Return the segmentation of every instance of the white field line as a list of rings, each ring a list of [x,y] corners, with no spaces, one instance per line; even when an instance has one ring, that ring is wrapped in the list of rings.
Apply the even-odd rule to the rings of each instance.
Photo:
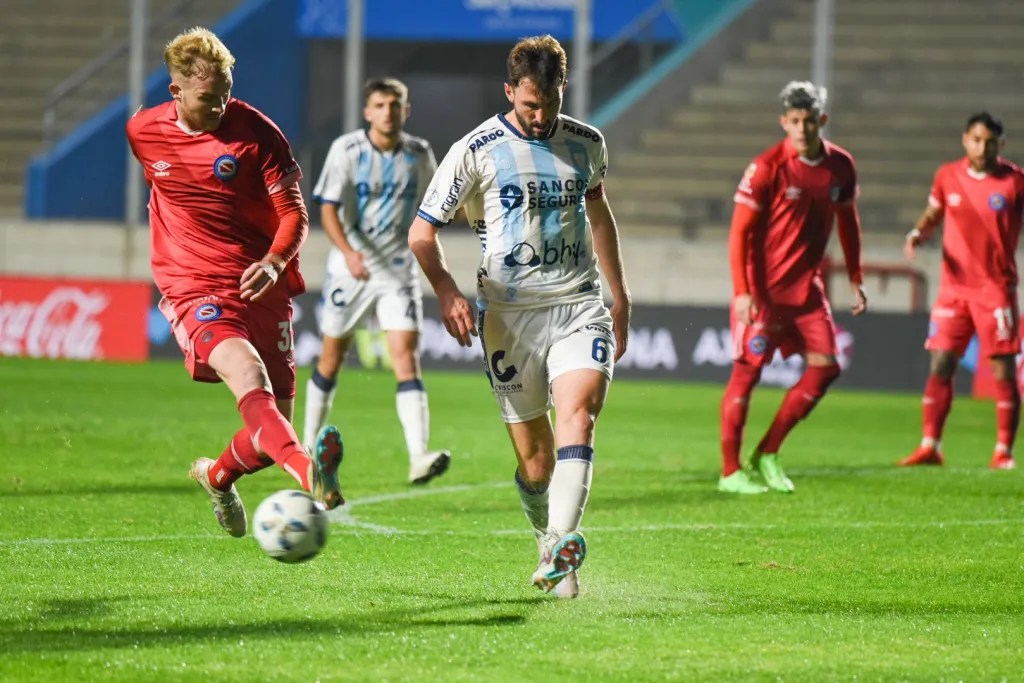
[[[743,530],[747,531],[808,528],[855,529],[895,528],[912,529],[938,529],[960,527],[1005,526],[1024,524],[1024,518],[933,521],[927,522],[873,521],[825,523],[817,521],[802,525],[762,523],[715,523],[711,522],[597,526],[586,525],[582,529],[589,533],[621,533],[682,531],[693,532],[724,530]],[[532,535],[532,531],[525,528],[471,531],[434,529],[404,530],[360,520],[353,516],[352,511],[357,508],[430,496],[453,494],[489,488],[510,488],[509,482],[492,482],[481,484],[413,489],[350,500],[346,505],[328,513],[329,518],[335,525],[334,533],[400,535],[465,536],[474,537],[500,535]],[[146,543],[188,540],[226,540],[231,537],[221,534],[166,534],[145,536],[74,538],[37,538],[0,540],[0,548],[15,547],[115,543]],[[819,473],[827,470],[814,470]]]

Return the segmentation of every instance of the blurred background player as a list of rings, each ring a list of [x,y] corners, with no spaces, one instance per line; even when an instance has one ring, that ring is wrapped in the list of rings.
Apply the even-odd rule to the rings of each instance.
[[[339,136],[331,146],[313,195],[320,204],[323,227],[333,244],[328,261],[321,320],[322,348],[316,368],[307,384],[304,442],[311,449],[330,412],[336,390],[336,379],[358,325],[374,314],[386,336],[387,346],[397,384],[396,408],[404,433],[409,459],[409,482],[420,485],[445,472],[451,459],[448,450],[428,452],[429,412],[427,395],[421,376],[418,345],[422,322],[422,294],[417,267],[408,245],[408,228],[437,166],[429,142],[402,131],[410,112],[407,87],[395,78],[369,80],[364,87],[364,116],[370,127]]]
[[[821,276],[821,263],[836,219],[854,298],[853,315],[861,315],[868,305],[862,288],[860,222],[855,203],[858,191],[854,160],[848,152],[820,136],[826,121],[825,92],[807,81],[787,83],[780,95],[782,110],[780,124],[787,137],[758,156],[747,169],[737,189],[729,243],[730,262],[734,292],[731,315],[734,363],[721,406],[721,441],[723,468],[717,489],[727,493],[754,494],[770,491],[793,492],[793,485],[778,463],[778,452],[786,436],[800,420],[806,418],[840,372],[834,323]],[[753,451],[749,465],[762,476],[766,486],[753,479],[741,468],[740,453],[750,397],[764,367],[778,348],[784,356],[803,353],[806,366],[803,375],[787,393],[769,429]]]
[[[1015,358],[1020,348],[1017,290],[1018,280],[1015,258],[1024,208],[1024,176],[1019,168],[999,156],[1005,142],[1003,124],[986,111],[970,116],[962,137],[965,157],[938,167],[927,206],[904,242],[905,257],[914,260],[916,248],[930,237],[939,224],[943,223],[942,260],[939,292],[931,313],[929,334],[925,346],[931,357],[930,374],[925,387],[922,405],[923,438],[918,448],[898,465],[942,465],[941,436],[953,399],[953,374],[973,334],[978,334],[982,355],[989,356],[996,389],[997,442],[989,466],[994,469],[1012,469],[1015,465],[1012,451],[1019,422],[1020,396],[1015,369]]]
[[[253,107],[230,96],[234,57],[214,33],[199,27],[178,35],[166,47],[164,58],[169,72],[171,101],[137,113],[127,122],[127,136],[151,189],[149,206],[153,277],[163,297],[159,307],[170,322],[193,380],[225,383],[236,398],[244,425],[217,460],[198,458],[189,472],[210,497],[220,525],[233,536],[246,535],[246,512],[233,483],[242,476],[277,463],[328,509],[343,503],[337,475],[343,447],[336,428],[326,429],[311,461],[291,425],[295,387],[291,298],[305,290],[296,256],[308,232],[308,219],[298,184],[301,174],[288,143],[276,125]]]
[[[477,275],[479,326],[489,378],[518,460],[515,478],[523,506],[537,537],[541,560],[531,579],[537,587],[565,598],[579,595],[576,572],[586,555],[585,539],[578,531],[590,488],[596,420],[604,404],[614,364],[626,350],[631,302],[623,271],[617,229],[604,189],[608,150],[599,130],[560,113],[566,81],[566,55],[561,45],[549,35],[522,39],[508,54],[505,93],[512,108],[485,121],[455,144],[444,158],[410,231],[410,245],[440,299],[441,315],[447,331],[465,347],[477,332],[469,302],[463,297],[445,263],[437,233],[463,206],[484,247]],[[610,311],[604,307],[597,254],[614,300]],[[553,403],[555,411],[554,430],[548,415]]]

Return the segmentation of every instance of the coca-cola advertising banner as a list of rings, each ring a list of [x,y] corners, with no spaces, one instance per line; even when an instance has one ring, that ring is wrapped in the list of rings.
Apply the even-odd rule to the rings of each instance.
[[[616,366],[615,377],[726,383],[732,366],[732,345],[727,307],[711,307],[634,305],[629,350]],[[927,314],[870,313],[856,318],[845,312],[837,312],[836,320],[841,363],[845,372],[838,382],[841,387],[921,392],[927,377],[929,360],[923,345],[928,329]],[[483,351],[477,339],[471,348],[460,347],[440,322],[436,298],[424,298],[424,325],[420,345],[423,368],[484,372]],[[318,330],[319,294],[308,293],[296,298],[294,325],[296,359],[299,365],[311,365],[321,350]],[[387,366],[384,341],[373,332],[359,331],[347,362],[368,367]],[[165,320],[155,308],[159,296],[154,294],[150,316],[151,357],[182,358]],[[777,355],[762,373],[762,385],[788,387],[803,373],[803,361],[798,355],[785,359]],[[965,367],[957,376],[958,391],[969,392],[971,385],[971,368]]]
[[[149,305],[151,285],[144,282],[53,279],[0,276],[0,355],[42,358],[59,358],[89,360],[143,361],[148,357],[146,322]]]

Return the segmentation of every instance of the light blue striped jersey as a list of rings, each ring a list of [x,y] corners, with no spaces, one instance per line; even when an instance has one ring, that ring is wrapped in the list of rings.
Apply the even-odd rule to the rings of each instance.
[[[451,221],[457,209],[464,206],[468,219],[481,241],[482,256],[478,274],[478,306],[483,309],[502,310],[522,309],[601,298],[600,280],[590,227],[585,210],[585,193],[602,185],[607,169],[607,148],[598,129],[561,114],[548,139],[530,139],[522,136],[501,113],[486,121],[451,147],[434,177],[417,214],[438,227]]]
[[[408,229],[437,165],[432,149],[426,140],[402,132],[399,145],[391,152],[384,152],[375,147],[363,129],[340,136],[332,143],[314,191],[314,201],[336,205],[341,222],[353,247],[364,255],[364,262],[371,273],[382,268],[403,266],[414,261],[408,247]]]

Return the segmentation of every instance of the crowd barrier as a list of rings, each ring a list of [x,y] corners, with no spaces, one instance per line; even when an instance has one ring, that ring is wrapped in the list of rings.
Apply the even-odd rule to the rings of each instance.
[[[11,356],[126,361],[182,358],[167,323],[156,307],[160,296],[149,282],[30,278],[4,276],[0,278],[0,354]],[[730,372],[732,348],[727,307],[634,305],[629,350],[616,366],[616,377],[716,383],[725,383]],[[926,313],[871,313],[856,318],[842,311],[836,313],[841,364],[845,370],[838,386],[854,389],[920,392],[928,375],[928,357],[922,346],[929,322]],[[485,371],[480,343],[462,348],[443,329],[435,298],[424,299],[424,328],[421,342],[422,362],[424,369]],[[319,293],[309,292],[295,299],[294,331],[296,360],[301,367],[312,364],[319,351],[318,317]],[[957,390],[983,396],[991,395],[991,379],[974,346],[968,351],[957,379]],[[795,382],[802,372],[802,359],[775,357],[762,374],[763,385],[786,387]],[[348,362],[368,366],[379,365],[384,346],[364,339]]]

